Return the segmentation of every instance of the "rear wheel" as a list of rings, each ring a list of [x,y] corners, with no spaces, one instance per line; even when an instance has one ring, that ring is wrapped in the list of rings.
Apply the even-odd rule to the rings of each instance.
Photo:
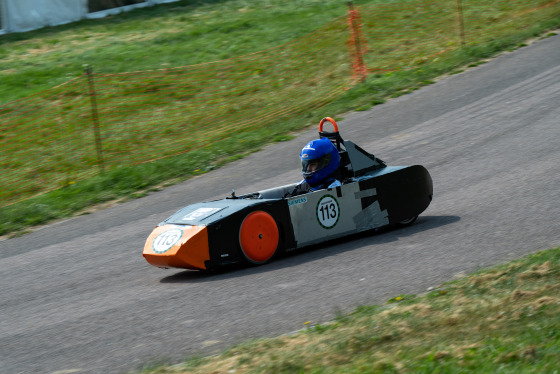
[[[417,220],[418,216],[414,216],[414,217],[409,218],[398,223],[398,226],[403,227],[408,226],[412,224]]]
[[[277,252],[279,245],[279,230],[275,220],[269,213],[262,211],[255,211],[248,214],[242,222],[239,233],[239,242],[243,254],[248,261],[254,264],[263,264],[269,261]]]

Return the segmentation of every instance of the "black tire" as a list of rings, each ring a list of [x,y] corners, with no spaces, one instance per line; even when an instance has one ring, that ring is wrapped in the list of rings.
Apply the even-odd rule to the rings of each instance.
[[[417,220],[418,216],[414,216],[414,217],[409,218],[402,221],[397,224],[397,226],[402,227],[410,226],[411,225]]]

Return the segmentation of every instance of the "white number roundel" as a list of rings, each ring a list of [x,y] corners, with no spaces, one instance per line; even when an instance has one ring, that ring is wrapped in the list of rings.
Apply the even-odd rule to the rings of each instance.
[[[173,247],[179,240],[182,236],[183,232],[179,229],[172,229],[162,233],[155,238],[152,245],[154,252],[159,253],[163,253],[167,251]]]
[[[319,223],[322,227],[326,229],[330,229],[334,227],[337,223],[340,217],[340,211],[338,203],[336,199],[331,195],[324,195],[317,204],[316,211],[317,218]]]

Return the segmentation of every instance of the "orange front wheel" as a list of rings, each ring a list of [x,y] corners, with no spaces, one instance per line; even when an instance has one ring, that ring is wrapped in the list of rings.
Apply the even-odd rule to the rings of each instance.
[[[255,264],[263,264],[270,260],[274,255],[278,249],[279,243],[279,230],[275,220],[271,215],[263,211],[254,211],[246,216],[241,225],[239,235],[239,240],[242,252],[248,261]]]

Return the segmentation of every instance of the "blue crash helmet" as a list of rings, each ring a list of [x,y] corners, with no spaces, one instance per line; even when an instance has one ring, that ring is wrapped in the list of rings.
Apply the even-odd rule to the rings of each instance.
[[[314,187],[321,183],[334,172],[336,171],[340,164],[340,157],[337,149],[328,138],[322,138],[320,139],[311,141],[303,148],[300,154],[300,157],[302,165],[302,174],[307,183],[311,186]]]

